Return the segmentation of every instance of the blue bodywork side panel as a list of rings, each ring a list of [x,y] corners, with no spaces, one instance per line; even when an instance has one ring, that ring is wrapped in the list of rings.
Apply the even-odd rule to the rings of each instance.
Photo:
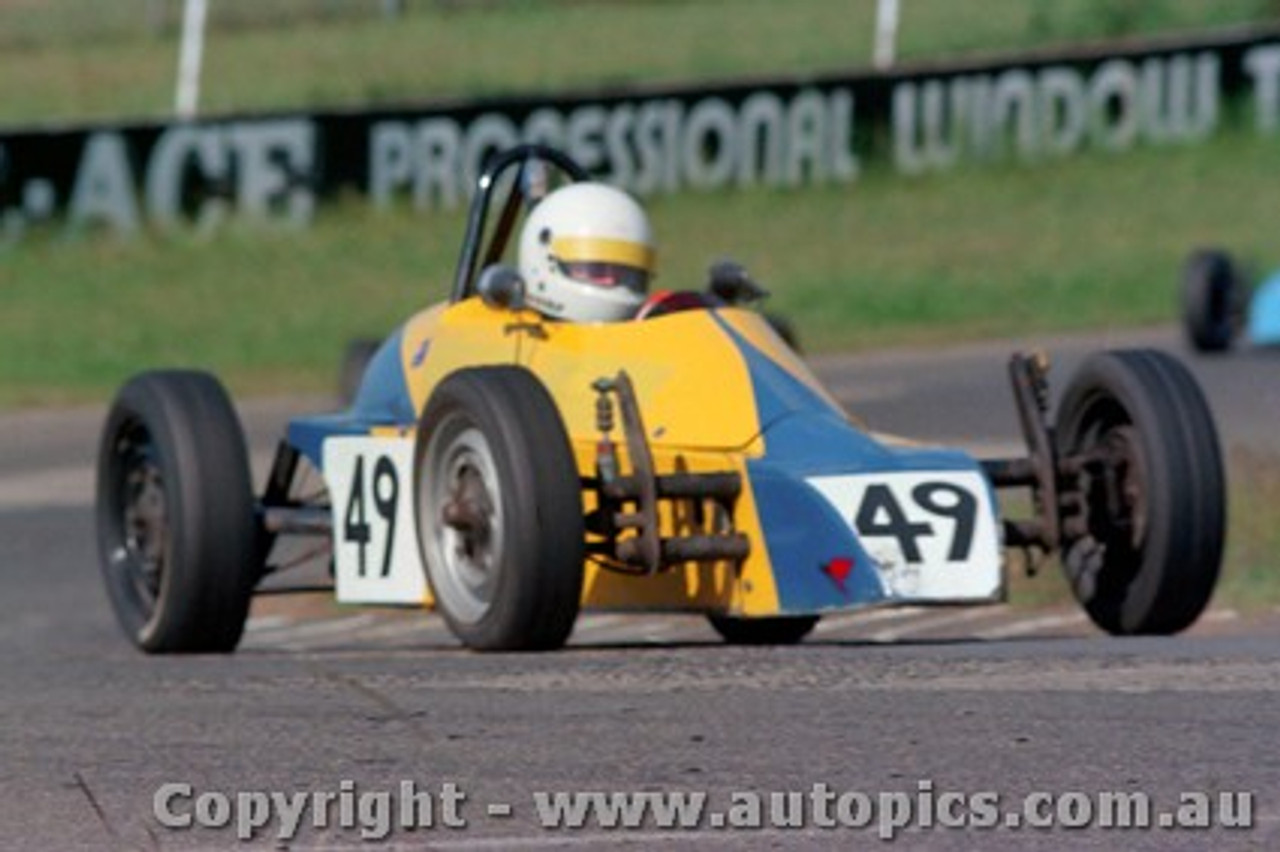
[[[807,613],[890,600],[875,567],[875,560],[867,553],[852,530],[852,519],[845,518],[805,479],[824,475],[942,471],[971,472],[981,467],[967,452],[942,448],[888,446],[850,423],[845,415],[730,328],[721,326],[737,345],[747,364],[763,429],[765,456],[747,461],[747,469],[774,574],[781,612]],[[852,565],[847,575],[838,580],[824,570],[836,561]],[[988,489],[988,500],[994,505],[995,493]]]
[[[978,465],[964,452],[930,448],[888,448],[835,417],[789,416],[775,423],[766,433],[766,458],[747,461],[747,468],[777,587],[780,609],[791,612],[809,612],[879,602],[889,599],[873,567],[875,563],[852,532],[851,519],[841,517],[824,497],[804,480],[809,476],[882,472],[938,471],[973,471]],[[853,569],[844,583],[835,582],[822,570],[834,560],[848,560]]]
[[[321,449],[326,438],[337,435],[362,435],[379,426],[401,426],[415,423],[418,415],[412,409],[406,389],[405,371],[401,354],[403,331],[401,327],[381,345],[370,361],[355,400],[349,411],[296,418],[289,423],[286,440],[317,469],[322,469]]]
[[[773,566],[787,566],[787,570],[774,570],[780,609],[785,612],[812,612],[847,604],[851,601],[871,603],[885,598],[883,586],[873,572],[863,569],[871,563],[871,558],[849,532],[848,525],[825,499],[801,480],[765,461],[748,463],[749,475],[770,561]],[[845,583],[839,585],[823,572],[832,559],[844,559],[854,568]]]

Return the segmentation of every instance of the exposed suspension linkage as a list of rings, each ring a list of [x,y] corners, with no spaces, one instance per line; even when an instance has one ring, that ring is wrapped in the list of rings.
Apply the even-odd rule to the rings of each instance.
[[[1009,374],[1022,433],[1028,450],[1026,458],[983,460],[983,466],[995,487],[1028,487],[1031,491],[1034,515],[1030,520],[1005,519],[1005,543],[1010,546],[1039,551],[1042,555],[1059,549],[1064,543],[1086,534],[1084,498],[1079,489],[1080,474],[1094,460],[1087,454],[1066,456],[1059,454],[1048,418],[1049,387],[1048,382],[1049,360],[1042,351],[1031,354],[1015,353],[1010,359]],[[1035,559],[1028,565],[1034,571]]]
[[[591,385],[596,392],[596,426],[601,435],[597,445],[595,482],[598,508],[588,519],[589,528],[605,538],[591,547],[595,552],[611,558],[617,568],[632,573],[650,574],[685,561],[745,560],[750,548],[748,536],[732,530],[733,505],[742,490],[741,476],[735,471],[703,473],[680,472],[658,476],[632,383],[625,370],[612,377],[599,378]],[[724,520],[728,529],[710,533],[661,537],[659,509],[660,500],[713,503],[713,517]],[[615,399],[631,472],[624,475],[620,470],[617,447],[612,435],[615,428]]]

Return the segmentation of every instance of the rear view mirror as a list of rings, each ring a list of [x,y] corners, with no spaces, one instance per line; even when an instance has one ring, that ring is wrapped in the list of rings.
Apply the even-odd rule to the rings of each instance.
[[[477,291],[486,305],[496,309],[519,310],[524,306],[525,285],[518,272],[510,266],[496,264],[485,268],[480,275],[476,285]]]

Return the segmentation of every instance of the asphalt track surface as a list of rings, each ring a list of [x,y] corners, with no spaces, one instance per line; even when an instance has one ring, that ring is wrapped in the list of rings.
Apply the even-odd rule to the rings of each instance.
[[[404,781],[430,793],[456,784],[463,827],[435,827],[391,832],[384,845],[455,850],[665,848],[674,849],[1278,849],[1280,840],[1280,614],[1213,609],[1190,633],[1176,638],[1119,640],[1100,636],[1073,610],[1027,611],[1004,608],[885,611],[828,620],[802,647],[769,649],[724,648],[699,619],[585,615],[569,649],[550,655],[477,655],[460,650],[434,616],[415,612],[335,608],[320,597],[259,599],[242,650],[233,656],[147,658],[132,650],[117,630],[98,580],[90,509],[93,455],[102,410],[0,416],[0,719],[0,849],[233,848],[235,829],[166,829],[154,816],[154,797],[164,784],[185,783],[200,793],[397,791]],[[547,830],[535,818],[534,793],[583,790],[705,792],[723,812],[739,791],[841,794],[910,796],[917,813],[945,793],[999,795],[1001,828],[916,827],[879,840],[881,808],[866,828],[829,828],[811,808],[802,827],[700,830]],[[818,358],[816,365],[832,390],[875,427],[1004,454],[1017,445],[1003,362],[1015,343]],[[1233,459],[1280,452],[1280,352],[1246,352],[1212,360],[1189,355],[1170,329],[1048,341],[1060,381],[1087,350],[1103,345],[1157,345],[1185,358],[1204,383]],[[1252,792],[1252,830],[1010,828],[1004,817],[1029,794],[1049,793],[1077,805],[1080,794],[1141,793],[1158,813],[1176,808],[1181,793]],[[260,463],[286,415],[326,401],[294,399],[247,402],[242,409]],[[277,821],[255,834],[256,845],[280,848],[362,848],[360,830],[306,828],[290,843],[277,842]]]

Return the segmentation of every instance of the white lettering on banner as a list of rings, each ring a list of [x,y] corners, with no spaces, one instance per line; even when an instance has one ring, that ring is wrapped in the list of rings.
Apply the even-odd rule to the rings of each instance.
[[[370,132],[368,173],[370,177],[367,192],[374,206],[384,207],[392,201],[396,187],[410,184],[413,176],[411,150],[413,142],[409,128],[404,122],[382,122],[372,126]]]
[[[691,187],[704,189],[727,185],[733,173],[735,155],[734,132],[736,117],[728,103],[718,97],[699,101],[689,113],[681,148],[681,169]]]
[[[443,206],[453,207],[460,203],[462,196],[459,172],[450,165],[458,160],[461,143],[461,134],[456,126],[449,122],[436,121],[423,123],[419,128],[417,143],[421,152],[421,159],[430,164],[427,168],[414,169],[412,161],[410,167],[414,185],[413,194],[415,206],[420,209],[429,206],[429,200],[438,193]]]
[[[523,127],[523,135],[526,142],[533,144],[541,144],[558,148],[564,146],[565,134],[565,120],[559,113],[551,109],[543,108],[535,111],[527,118]]]
[[[1150,140],[1159,143],[1173,143],[1204,140],[1216,130],[1219,118],[1218,112],[1220,76],[1220,62],[1217,57],[1207,54],[1194,59],[1188,55],[1172,56],[1163,66],[1154,62],[1145,62],[1142,67],[1142,90],[1148,94],[1141,101],[1142,123]]]
[[[134,189],[134,179],[128,159],[128,150],[123,136],[115,132],[99,132],[88,137],[76,176],[68,208],[68,217],[73,226],[105,225],[124,233],[131,233],[138,229],[140,221]]]
[[[461,154],[461,172],[464,184],[467,188],[475,186],[486,159],[494,153],[517,145],[520,141],[517,129],[513,121],[504,115],[492,113],[483,115],[471,124],[463,138]]]
[[[1255,125],[1258,130],[1265,133],[1275,132],[1280,123],[1280,46],[1267,45],[1251,49],[1245,55],[1243,63],[1245,71],[1253,81],[1254,91]]]
[[[310,221],[315,203],[309,180],[314,170],[314,127],[308,120],[288,120],[253,122],[230,125],[227,129],[227,141],[234,150],[238,168],[236,198],[240,211],[257,218],[279,218],[291,224],[302,225]]]
[[[608,157],[612,164],[610,182],[627,187],[633,183],[635,171],[631,148],[627,143],[628,138],[635,123],[635,111],[632,106],[625,104],[618,107],[609,118],[605,133],[605,145]]]
[[[678,170],[678,161],[673,152],[678,128],[683,118],[684,110],[678,101],[666,100],[645,103],[641,106],[637,123],[637,140],[641,169],[631,189],[641,195],[660,192],[673,193],[679,189]]]
[[[100,227],[127,234],[149,225],[209,232],[235,216],[304,226],[313,218],[321,175],[326,193],[356,179],[376,208],[403,202],[416,210],[453,209],[466,204],[482,165],[491,153],[524,141],[562,149],[593,173],[640,196],[755,186],[786,188],[856,182],[865,158],[883,155],[901,175],[931,174],[968,162],[1057,159],[1088,150],[1117,153],[1143,145],[1176,145],[1202,141],[1219,129],[1227,93],[1240,92],[1259,134],[1280,133],[1280,41],[1260,41],[1237,47],[1189,47],[1168,54],[1005,68],[903,78],[872,78],[748,91],[733,95],[659,95],[540,106],[523,115],[498,106],[463,117],[439,112],[392,118],[275,117],[220,123],[178,123],[167,127],[73,131],[46,159],[60,174],[31,173],[32,165],[45,160],[37,138],[0,146],[0,246],[16,243],[38,225],[63,217],[71,228]],[[322,163],[322,159],[358,147],[365,135],[367,163]],[[856,126],[874,126],[878,133],[863,135],[855,149]]]
[[[314,214],[315,194],[308,181],[315,168],[315,128],[309,119],[283,119],[208,126],[181,124],[166,129],[158,139],[145,166],[142,196],[148,220],[162,227],[175,227],[188,214],[197,227],[211,228],[227,216],[228,201],[206,192],[188,192],[191,184],[224,185],[238,213],[258,219],[272,219],[298,226],[306,225]],[[126,138],[118,132],[104,131],[89,135],[78,165],[68,206],[68,219],[74,226],[103,225],[127,234],[141,227],[137,178],[131,166]],[[194,211],[185,206],[194,202]]]
[[[1164,144],[1200,141],[1218,128],[1221,64],[1216,54],[1205,52],[1133,61],[1125,59],[1107,60],[1091,72],[1066,66],[1051,66],[1034,71],[1013,68],[994,75],[970,75],[898,83],[893,90],[891,123],[895,164],[900,173],[915,174],[946,169],[967,158],[988,159],[1004,156],[1009,143],[1018,159],[1073,154],[1087,145],[1113,152],[1129,150],[1140,142]],[[1269,116],[1259,107],[1259,126],[1274,126],[1277,119],[1276,82],[1280,61],[1254,50],[1246,61],[1255,77],[1273,81]]]
[[[575,110],[570,116],[567,129],[567,147],[575,153],[575,158],[580,165],[589,171],[596,171],[604,165],[605,157],[604,135],[607,124],[608,113],[603,107],[589,106]]]
[[[1081,147],[1088,129],[1088,119],[1085,84],[1081,75],[1068,68],[1053,67],[1043,70],[1040,79],[1041,108],[1039,118],[1040,143],[1045,153],[1051,156],[1065,156]],[[1021,147],[1028,147],[1035,144],[1033,134]]]
[[[589,171],[603,172],[608,180],[641,195],[676,192],[683,187],[706,190],[735,185],[797,186],[803,183],[850,182],[857,177],[860,163],[852,147],[855,101],[850,89],[806,89],[787,99],[769,92],[754,93],[738,106],[720,97],[707,97],[686,106],[674,98],[611,106],[588,104],[564,112],[544,107],[529,114],[520,125],[500,113],[485,113],[466,123],[447,117],[431,117],[414,122],[390,119],[374,123],[370,129],[368,193],[375,206],[386,207],[405,195],[417,209],[448,208],[461,204],[489,154],[522,141],[561,148]]]
[[[160,137],[150,158],[145,184],[147,209],[154,222],[162,227],[175,227],[183,220],[183,189],[189,168],[210,182],[225,182],[230,180],[230,153],[221,140],[221,135],[208,128],[187,125],[172,128]],[[220,223],[226,215],[226,202],[215,197],[200,197],[191,218],[198,229],[209,229]]]
[[[782,184],[784,148],[782,141],[782,128],[784,113],[781,101],[772,93],[762,92],[746,98],[741,108],[741,143],[737,177],[738,184],[744,186],[760,183],[767,185]]]
[[[18,190],[18,206],[6,210],[0,208],[0,247],[5,247],[18,243],[26,234],[30,225],[44,222],[53,218],[57,211],[57,199],[53,183],[47,179],[32,177],[21,184]],[[4,182],[9,176],[9,155],[6,148],[0,143],[0,198],[4,193]]]
[[[1001,76],[994,88],[993,102],[995,118],[991,126],[981,128],[988,141],[988,151],[991,156],[1004,156],[1005,144],[1001,136],[1006,122],[1016,120],[1016,131],[1013,137],[1021,150],[1028,150],[1036,144],[1038,130],[1037,123],[1039,116],[1035,101],[1035,81],[1030,73],[1023,71],[1015,71]]]
[[[1097,145],[1104,150],[1120,151],[1130,149],[1137,139],[1139,112],[1137,108],[1137,76],[1132,63],[1120,60],[1113,60],[1103,64],[1093,77],[1088,105],[1091,122],[1090,131]]]

